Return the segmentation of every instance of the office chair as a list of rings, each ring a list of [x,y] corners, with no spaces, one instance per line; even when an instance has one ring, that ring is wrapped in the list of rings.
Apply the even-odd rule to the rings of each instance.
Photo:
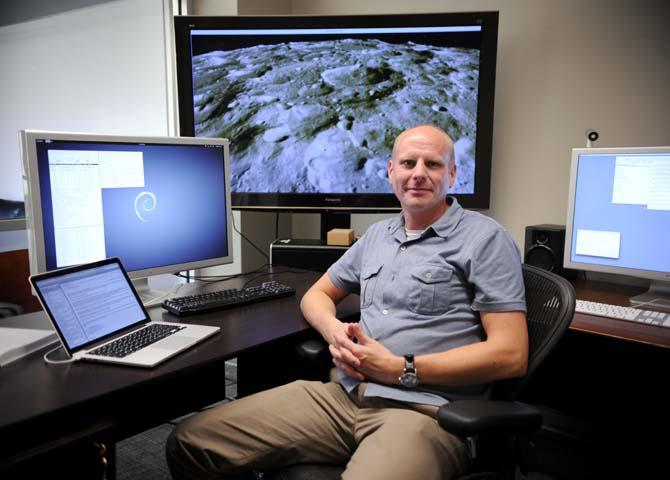
[[[449,402],[440,408],[437,415],[438,422],[445,429],[466,439],[472,460],[469,472],[461,479],[498,478],[514,478],[517,467],[524,474],[529,457],[532,453],[531,435],[542,426],[542,413],[537,407],[514,401],[525,384],[567,330],[573,318],[575,302],[575,290],[569,282],[556,274],[528,265],[523,265],[523,273],[526,295],[529,348],[528,368],[525,377],[502,380],[494,383],[490,400],[466,400]],[[305,464],[292,466],[261,476],[278,480],[322,480],[339,479],[345,466]],[[314,343],[310,342],[306,347],[316,358],[317,352]],[[302,352],[303,356],[309,357],[309,352]],[[325,347],[320,353],[328,352]]]
[[[4,199],[0,199],[0,218],[7,218],[12,219],[25,217],[25,211],[24,202],[20,201],[13,201]]]
[[[5,318],[7,317],[19,315],[23,313],[23,308],[19,305],[11,303],[4,302],[0,302],[0,318]]]

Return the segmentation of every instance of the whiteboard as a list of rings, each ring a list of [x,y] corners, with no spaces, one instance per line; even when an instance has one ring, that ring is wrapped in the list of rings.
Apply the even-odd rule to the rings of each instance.
[[[0,199],[23,200],[20,153],[18,132],[22,129],[31,129],[147,135],[165,135],[174,133],[174,95],[172,67],[172,8],[170,0],[116,0],[26,22],[0,27],[0,106]]]

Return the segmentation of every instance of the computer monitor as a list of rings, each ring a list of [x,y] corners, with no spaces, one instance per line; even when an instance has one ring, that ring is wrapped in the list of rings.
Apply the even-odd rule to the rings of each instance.
[[[643,308],[670,309],[670,249],[667,242],[670,237],[670,147],[648,147],[644,148],[597,148],[573,149],[567,215],[564,266],[568,268],[633,276],[651,280],[649,292],[631,299],[631,305]]]
[[[395,136],[408,127],[425,123],[438,124],[454,138],[458,176],[452,191],[464,207],[489,208],[489,202],[498,20],[498,12],[329,16],[288,16],[174,17],[181,135],[231,138],[231,183],[233,208],[300,211],[397,212],[401,205],[389,187],[386,170]]]
[[[147,137],[37,131],[20,132],[25,180],[26,211],[29,246],[30,269],[32,274],[111,257],[119,257],[132,279],[145,279],[149,276],[229,263],[233,262],[229,178],[228,143],[226,139],[179,137]],[[161,292],[146,291],[148,282],[139,282],[140,293],[145,300]]]

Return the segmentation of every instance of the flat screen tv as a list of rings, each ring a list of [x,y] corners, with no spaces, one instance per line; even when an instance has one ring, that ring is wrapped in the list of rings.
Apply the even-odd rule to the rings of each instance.
[[[498,16],[498,12],[400,15],[175,17],[180,129],[181,136],[230,138],[232,208],[313,211],[381,212],[400,208],[389,186],[386,170],[395,137],[406,128],[427,122],[443,127],[455,141],[458,177],[452,191],[464,207],[486,209],[489,203]]]

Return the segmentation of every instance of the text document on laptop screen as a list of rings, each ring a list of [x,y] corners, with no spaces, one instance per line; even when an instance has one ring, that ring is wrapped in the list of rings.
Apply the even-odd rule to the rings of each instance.
[[[117,263],[100,266],[96,268],[38,280],[37,284],[42,294],[44,303],[50,309],[52,317],[69,349],[93,342],[109,334],[133,325],[146,319],[145,313]]]

